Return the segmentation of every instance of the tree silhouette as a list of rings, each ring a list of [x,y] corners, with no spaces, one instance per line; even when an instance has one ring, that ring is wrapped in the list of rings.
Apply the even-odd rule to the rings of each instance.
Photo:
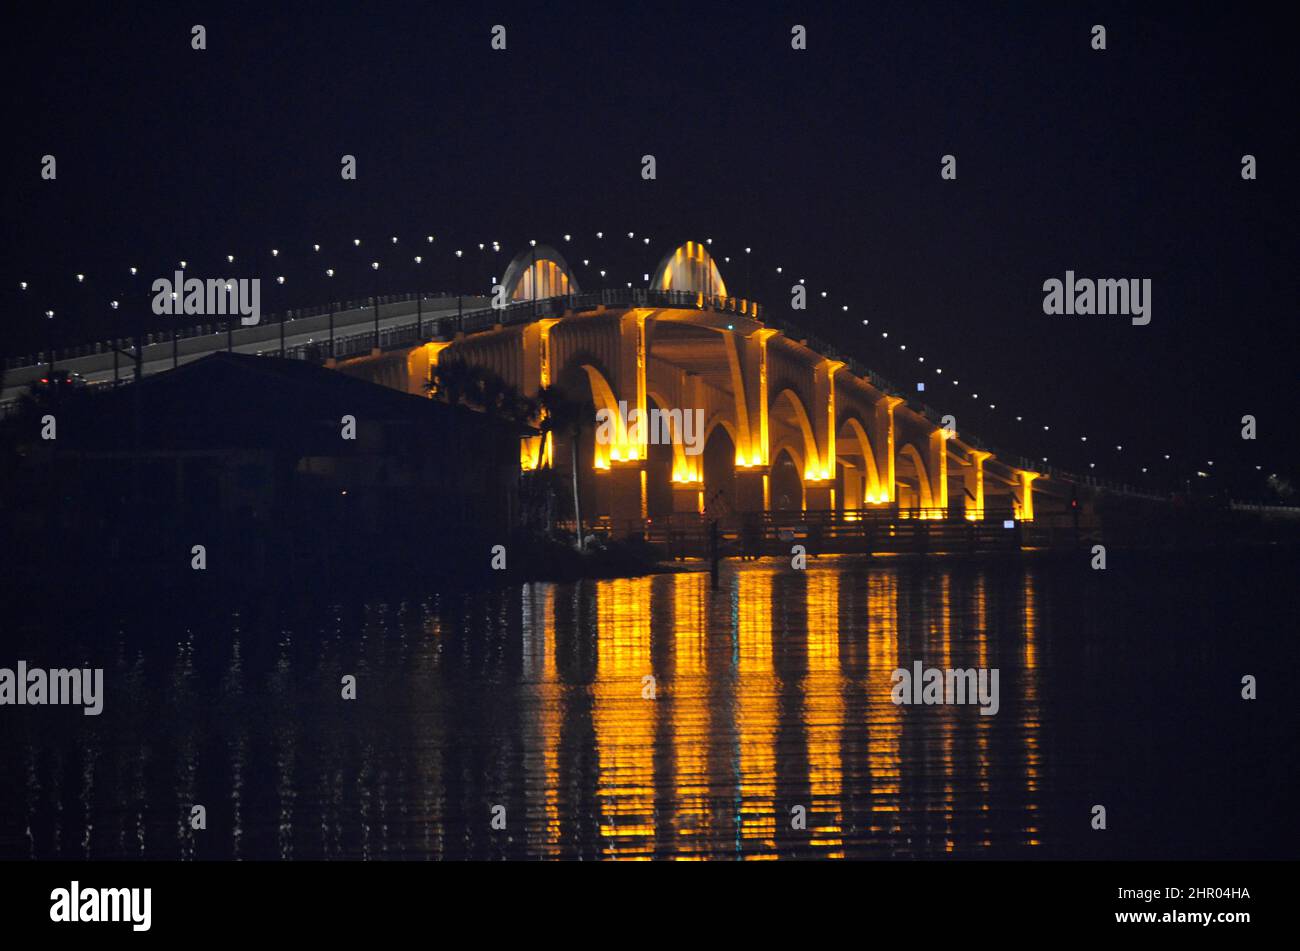
[[[539,392],[537,399],[542,414],[540,428],[544,434],[561,433],[570,437],[572,484],[578,551],[584,550],[584,541],[580,503],[578,454],[577,449],[580,434],[586,425],[594,425],[595,413],[594,405],[590,399],[576,399],[554,386],[547,386]]]

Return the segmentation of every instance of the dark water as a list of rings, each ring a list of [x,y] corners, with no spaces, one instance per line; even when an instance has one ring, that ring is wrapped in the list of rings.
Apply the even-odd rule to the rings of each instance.
[[[1,707],[0,857],[379,859],[469,858],[1114,857],[1296,857],[1295,562],[1279,556],[1130,562],[1116,555],[1103,573],[1079,563],[922,565],[821,558],[799,573],[782,560],[727,565],[717,594],[700,573],[566,585],[534,584],[496,592],[190,618],[181,610],[126,623],[86,615],[72,630],[9,632],[0,666],[105,666],[106,710],[95,719],[74,708]],[[973,705],[899,706],[891,702],[891,671],[918,659],[933,667],[998,667],[1001,709],[990,717]],[[193,832],[188,821],[193,802],[206,806],[207,829]],[[1244,674],[1257,676],[1260,700],[1239,698]],[[1090,828],[1094,804],[1107,807],[1107,830]],[[357,699],[341,699],[341,677],[357,677]],[[491,828],[493,806],[504,806],[505,829]],[[796,805],[806,811],[806,829],[791,827]]]

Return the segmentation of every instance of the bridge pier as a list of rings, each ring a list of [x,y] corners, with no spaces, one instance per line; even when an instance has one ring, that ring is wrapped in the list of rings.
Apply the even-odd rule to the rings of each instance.
[[[804,485],[805,511],[829,511],[835,508],[834,482],[825,481],[813,482],[809,481]]]
[[[672,487],[673,513],[684,513],[697,514],[703,511],[703,482],[693,482],[691,483],[674,483]]]
[[[597,470],[598,498],[600,502],[600,510],[608,513],[612,522],[625,524],[635,520],[645,520],[647,516],[646,491],[647,472],[642,462],[614,462],[608,470]]]
[[[738,467],[735,471],[735,488],[736,510],[744,512],[760,512],[768,509],[767,473],[765,469],[752,467]]]

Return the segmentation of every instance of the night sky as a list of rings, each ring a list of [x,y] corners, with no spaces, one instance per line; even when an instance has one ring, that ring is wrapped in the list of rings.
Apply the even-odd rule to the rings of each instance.
[[[3,353],[40,348],[46,333],[34,310],[55,307],[66,342],[111,335],[107,300],[125,295],[133,263],[151,281],[187,258],[193,276],[225,276],[224,254],[240,258],[236,276],[269,276],[269,248],[281,248],[287,291],[263,308],[323,304],[320,267],[339,269],[340,295],[370,293],[366,262],[380,254],[383,293],[415,290],[406,262],[427,233],[438,238],[426,289],[454,290],[453,249],[501,241],[500,266],[478,257],[463,280],[481,289],[530,238],[562,248],[588,288],[597,265],[619,286],[641,279],[678,242],[709,238],[729,286],[788,318],[791,280],[807,278],[812,304],[797,320],[911,391],[926,380],[925,401],[1006,450],[1129,481],[1173,452],[1181,475],[1215,462],[1214,474],[1247,496],[1271,470],[1294,477],[1300,454],[1286,429],[1296,412],[1295,37],[1268,7],[1110,4],[906,4],[841,5],[505,4],[450,10],[443,4],[287,5],[28,5],[5,29],[6,108]],[[1082,276],[1153,280],[1152,323],[1136,328],[1124,317],[1045,317],[1042,282],[1070,270]],[[1258,441],[1241,440],[1241,415],[1258,417]],[[358,181],[340,179],[342,154],[357,156]],[[808,26],[808,51],[790,49],[794,23]],[[1242,181],[1241,155],[1256,155],[1259,180]],[[957,181],[939,179],[943,154],[957,156]],[[190,27],[207,26],[207,51],[190,49]],[[490,29],[506,25],[508,50],[490,50]],[[58,180],[41,181],[40,158],[57,157]],[[1107,26],[1107,50],[1090,49],[1091,26]],[[657,181],[641,180],[641,155],[656,156]],[[34,306],[21,304],[18,281],[31,282]],[[89,275],[84,300],[75,295],[74,272]],[[754,248],[749,289],[743,247]]]

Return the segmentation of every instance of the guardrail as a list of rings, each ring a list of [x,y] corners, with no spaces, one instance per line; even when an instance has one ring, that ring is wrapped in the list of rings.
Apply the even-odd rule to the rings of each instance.
[[[1024,550],[1071,549],[1087,538],[1090,542],[1100,537],[1096,525],[1077,526],[1069,517],[1043,517],[1028,523],[994,517],[971,521],[960,515],[944,515],[940,510],[892,507],[846,511],[787,511],[732,513],[717,518],[717,542],[720,556],[790,555],[793,544],[802,545],[807,554],[969,554],[1014,553]],[[710,551],[713,518],[695,513],[676,513],[645,520],[613,520],[606,516],[584,521],[585,534],[607,539],[637,537],[663,549],[671,557],[706,557]],[[573,531],[572,521],[557,525],[563,531]]]

